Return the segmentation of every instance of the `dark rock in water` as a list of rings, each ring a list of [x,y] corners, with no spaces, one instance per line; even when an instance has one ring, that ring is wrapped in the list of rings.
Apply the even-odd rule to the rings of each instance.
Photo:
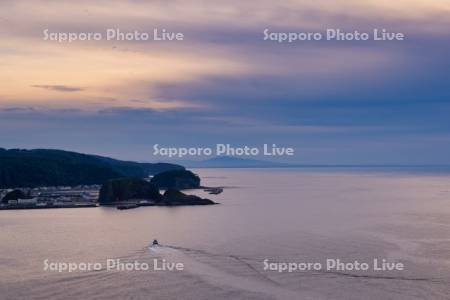
[[[187,195],[175,189],[169,189],[164,193],[163,198],[163,204],[166,205],[205,205],[218,204],[208,199],[204,199],[194,195]]]
[[[30,199],[33,197],[29,197],[31,196],[25,194],[23,191],[19,190],[13,190],[5,195],[2,200],[1,202],[6,203],[10,200],[26,199]]]
[[[131,209],[139,207],[136,203],[129,203],[131,204],[126,204],[118,205],[117,208],[119,210],[124,210]]]
[[[197,196],[185,194],[176,189],[168,189],[162,196],[157,188],[154,184],[138,178],[121,178],[119,179],[110,180],[103,185],[100,191],[99,199],[99,203],[103,205],[117,205],[117,209],[127,209],[134,208],[141,205],[135,200],[146,200],[151,201],[151,205],[167,206],[190,205],[202,205],[217,204],[209,199],[204,199]]]
[[[223,188],[219,187],[213,187],[209,188],[205,188],[204,191],[210,193],[208,194],[217,195],[223,192]]]
[[[100,191],[99,200],[99,204],[113,204],[118,202],[122,202],[134,199],[147,200],[151,200],[157,202],[161,201],[162,197],[160,193],[158,188],[153,184],[141,179],[137,178],[120,178],[118,179],[113,179],[106,182],[102,187]]]
[[[185,189],[200,188],[200,178],[196,175],[190,171],[186,170],[172,170],[156,174],[152,179],[151,182],[159,188],[162,189]]]

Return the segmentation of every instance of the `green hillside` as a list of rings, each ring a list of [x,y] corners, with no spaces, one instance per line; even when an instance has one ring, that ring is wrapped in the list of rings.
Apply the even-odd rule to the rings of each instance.
[[[153,164],[149,163],[141,163],[117,160],[106,157],[91,155],[59,150],[36,149],[32,150],[12,149],[8,150],[0,148],[0,188],[26,187],[47,186],[71,186],[83,184],[101,184],[109,179],[121,177],[145,177],[169,170],[181,170],[185,168],[179,165],[160,163]]]

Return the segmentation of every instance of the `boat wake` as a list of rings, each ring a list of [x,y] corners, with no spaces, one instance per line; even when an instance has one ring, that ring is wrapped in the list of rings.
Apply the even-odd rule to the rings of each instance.
[[[243,258],[233,255],[219,255],[196,249],[186,248],[173,246],[153,245],[148,248],[150,252],[162,257],[168,262],[176,263],[181,262],[184,264],[185,270],[199,277],[203,280],[211,284],[218,286],[226,286],[245,291],[260,293],[276,299],[296,299],[301,296],[302,299],[321,299],[316,295],[312,295],[296,291],[290,290],[263,274]],[[219,257],[223,258],[220,260],[216,259]]]
[[[150,246],[150,252],[157,253],[169,261],[184,263],[186,271],[193,273],[209,283],[220,286],[225,285],[234,288],[248,291],[257,292],[279,299],[296,299],[300,297],[303,299],[321,299],[319,295],[305,292],[288,285],[282,284],[283,280],[278,281],[274,280],[272,276],[255,267],[262,260],[234,255],[226,255],[213,253],[203,250],[167,245],[165,246]],[[323,278],[341,278],[367,280],[377,280],[404,282],[422,282],[432,284],[446,284],[449,282],[438,278],[433,278],[401,276],[387,276],[368,274],[359,274],[342,272],[322,271],[302,273],[298,274],[301,278],[323,276]],[[282,279],[284,278],[274,276],[275,278]]]

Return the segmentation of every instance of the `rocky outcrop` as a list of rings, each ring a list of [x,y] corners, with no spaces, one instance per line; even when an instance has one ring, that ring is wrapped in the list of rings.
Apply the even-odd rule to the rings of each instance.
[[[118,179],[110,180],[103,185],[100,191],[99,202],[102,205],[115,205],[126,207],[130,202],[137,206],[143,205],[147,206],[151,205],[166,206],[193,205],[204,205],[217,204],[209,199],[204,199],[194,195],[187,195],[176,189],[168,189],[162,196],[160,193],[158,188],[152,183],[138,178],[120,178]]]
[[[172,171],[167,171],[156,174],[151,180],[154,185],[161,189],[179,189],[177,190],[186,189],[200,188],[200,178],[196,175],[190,171],[186,170],[170,170]]]
[[[120,178],[107,181],[101,188],[99,196],[99,203],[103,205],[109,205],[122,202],[133,200],[150,200],[156,202],[162,201],[162,196],[159,192],[159,189],[153,184],[142,179],[136,178]]]
[[[164,204],[169,205],[205,205],[218,204],[208,199],[201,198],[197,196],[193,195],[187,195],[175,189],[169,189],[164,193],[163,198],[163,200]]]

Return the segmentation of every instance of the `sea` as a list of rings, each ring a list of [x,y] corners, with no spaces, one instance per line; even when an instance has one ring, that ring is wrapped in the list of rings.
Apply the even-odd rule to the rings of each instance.
[[[107,207],[0,211],[0,299],[274,299],[450,299],[450,170],[446,168],[425,167],[419,168],[331,168],[250,169],[196,169],[204,186],[224,186],[223,194],[211,195],[201,190],[190,190],[185,192],[210,198],[220,205],[173,207],[142,207],[125,211]],[[158,239],[159,246],[151,246],[153,239]]]

